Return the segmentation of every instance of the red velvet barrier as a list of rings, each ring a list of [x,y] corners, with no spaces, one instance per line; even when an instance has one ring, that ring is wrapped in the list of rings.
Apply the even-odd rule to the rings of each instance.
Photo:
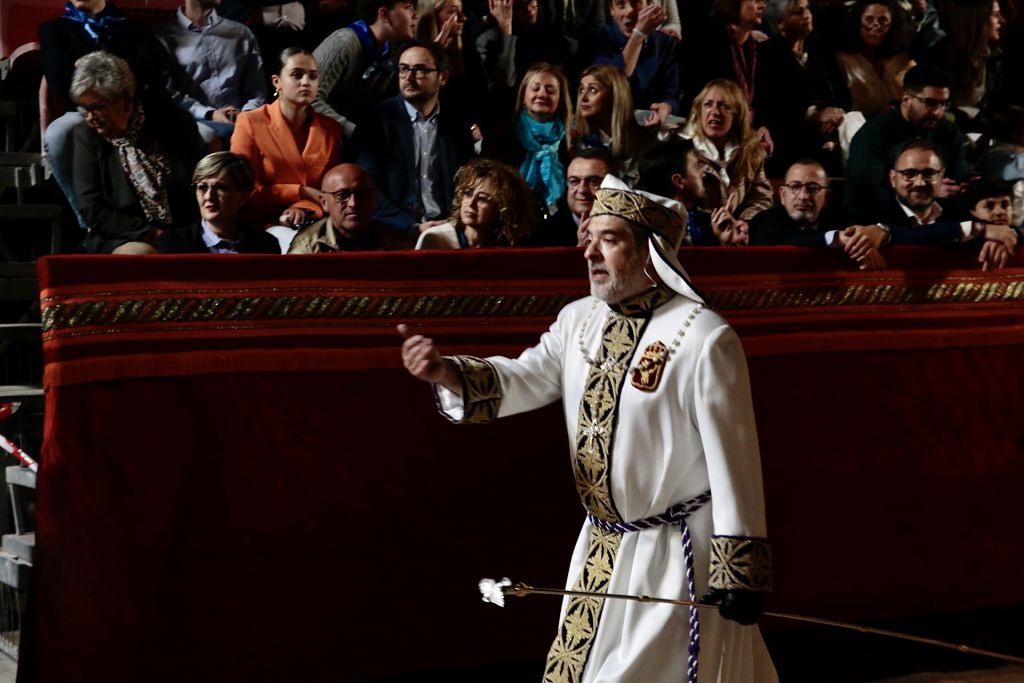
[[[505,575],[543,585],[560,585],[582,515],[566,463],[567,438],[558,406],[484,426],[454,427],[435,414],[428,389],[400,370],[395,322],[412,321],[452,352],[517,352],[548,325],[561,305],[587,291],[580,256],[575,250],[289,257],[51,257],[40,262],[47,386],[47,423],[39,482],[34,649],[41,681],[324,681],[541,658],[554,633],[559,602],[544,597],[515,601],[503,611],[479,603],[476,580]],[[774,608],[860,620],[1023,603],[1024,522],[1018,499],[1024,477],[1024,393],[1019,373],[1024,356],[1024,267],[982,275],[963,254],[926,252],[947,261],[926,271],[850,272],[836,254],[793,249],[693,250],[683,256],[699,289],[737,326],[748,353],[765,470],[770,534],[776,547]],[[889,263],[910,262],[924,252],[896,251]]]

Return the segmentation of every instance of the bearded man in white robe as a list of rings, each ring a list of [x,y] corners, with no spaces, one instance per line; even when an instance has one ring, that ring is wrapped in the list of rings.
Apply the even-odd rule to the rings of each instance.
[[[631,190],[610,175],[598,190],[586,230],[591,296],[567,305],[537,345],[516,358],[442,357],[431,341],[401,324],[403,362],[413,376],[433,384],[441,411],[454,422],[485,422],[563,400],[577,490],[587,513],[570,564],[566,588],[597,593],[638,594],[718,603],[718,610],[573,596],[562,601],[561,623],[546,662],[543,683],[775,683],[777,675],[756,625],[770,581],[770,552],[766,537],[761,467],[745,357],[737,335],[692,287],[676,256],[685,229],[677,202]]]

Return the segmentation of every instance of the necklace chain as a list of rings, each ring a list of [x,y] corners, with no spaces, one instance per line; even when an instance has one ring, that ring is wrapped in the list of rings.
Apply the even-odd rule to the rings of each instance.
[[[578,337],[578,343],[579,349],[586,363],[602,372],[608,372],[614,369],[619,369],[629,366],[628,362],[617,362],[610,359],[599,361],[590,356],[587,352],[585,342],[586,333],[589,327],[590,322],[601,300],[595,299],[590,310],[581,327]],[[660,353],[658,360],[663,363],[667,363],[670,359],[672,354],[677,350],[687,330],[691,325],[693,321],[705,308],[703,304],[699,304],[689,314],[684,322],[682,327],[678,330],[669,347]],[[634,366],[635,371],[638,366]]]

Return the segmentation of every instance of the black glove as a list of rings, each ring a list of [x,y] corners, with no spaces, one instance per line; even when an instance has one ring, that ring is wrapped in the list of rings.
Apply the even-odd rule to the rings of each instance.
[[[720,589],[712,589],[699,601],[705,604],[718,604],[721,617],[740,623],[744,625],[750,625],[755,623],[764,611],[764,602],[765,594],[761,592],[741,589],[726,590]]]

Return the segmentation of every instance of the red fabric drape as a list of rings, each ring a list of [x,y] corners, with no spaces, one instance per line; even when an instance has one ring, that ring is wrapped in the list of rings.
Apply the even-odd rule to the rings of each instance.
[[[478,602],[477,579],[505,575],[542,585],[560,585],[582,515],[566,464],[566,437],[558,406],[484,426],[454,427],[435,414],[428,389],[400,370],[394,322],[413,321],[452,352],[517,352],[550,323],[561,304],[587,291],[578,251],[553,250],[320,257],[49,258],[41,261],[48,391],[46,433],[38,488],[35,626],[29,638],[42,681],[324,681],[542,657],[554,633],[559,602],[535,597],[500,610]],[[956,253],[936,252],[944,268],[865,274],[843,270],[839,255],[796,249],[691,251],[682,255],[697,285],[738,328],[748,353],[765,470],[770,533],[775,547],[775,608],[863,620],[1024,602],[1018,579],[1024,523],[1017,502],[1024,475],[1024,398],[1019,369],[1024,356],[1024,269],[982,274]],[[889,263],[921,257],[919,251],[896,252]]]

